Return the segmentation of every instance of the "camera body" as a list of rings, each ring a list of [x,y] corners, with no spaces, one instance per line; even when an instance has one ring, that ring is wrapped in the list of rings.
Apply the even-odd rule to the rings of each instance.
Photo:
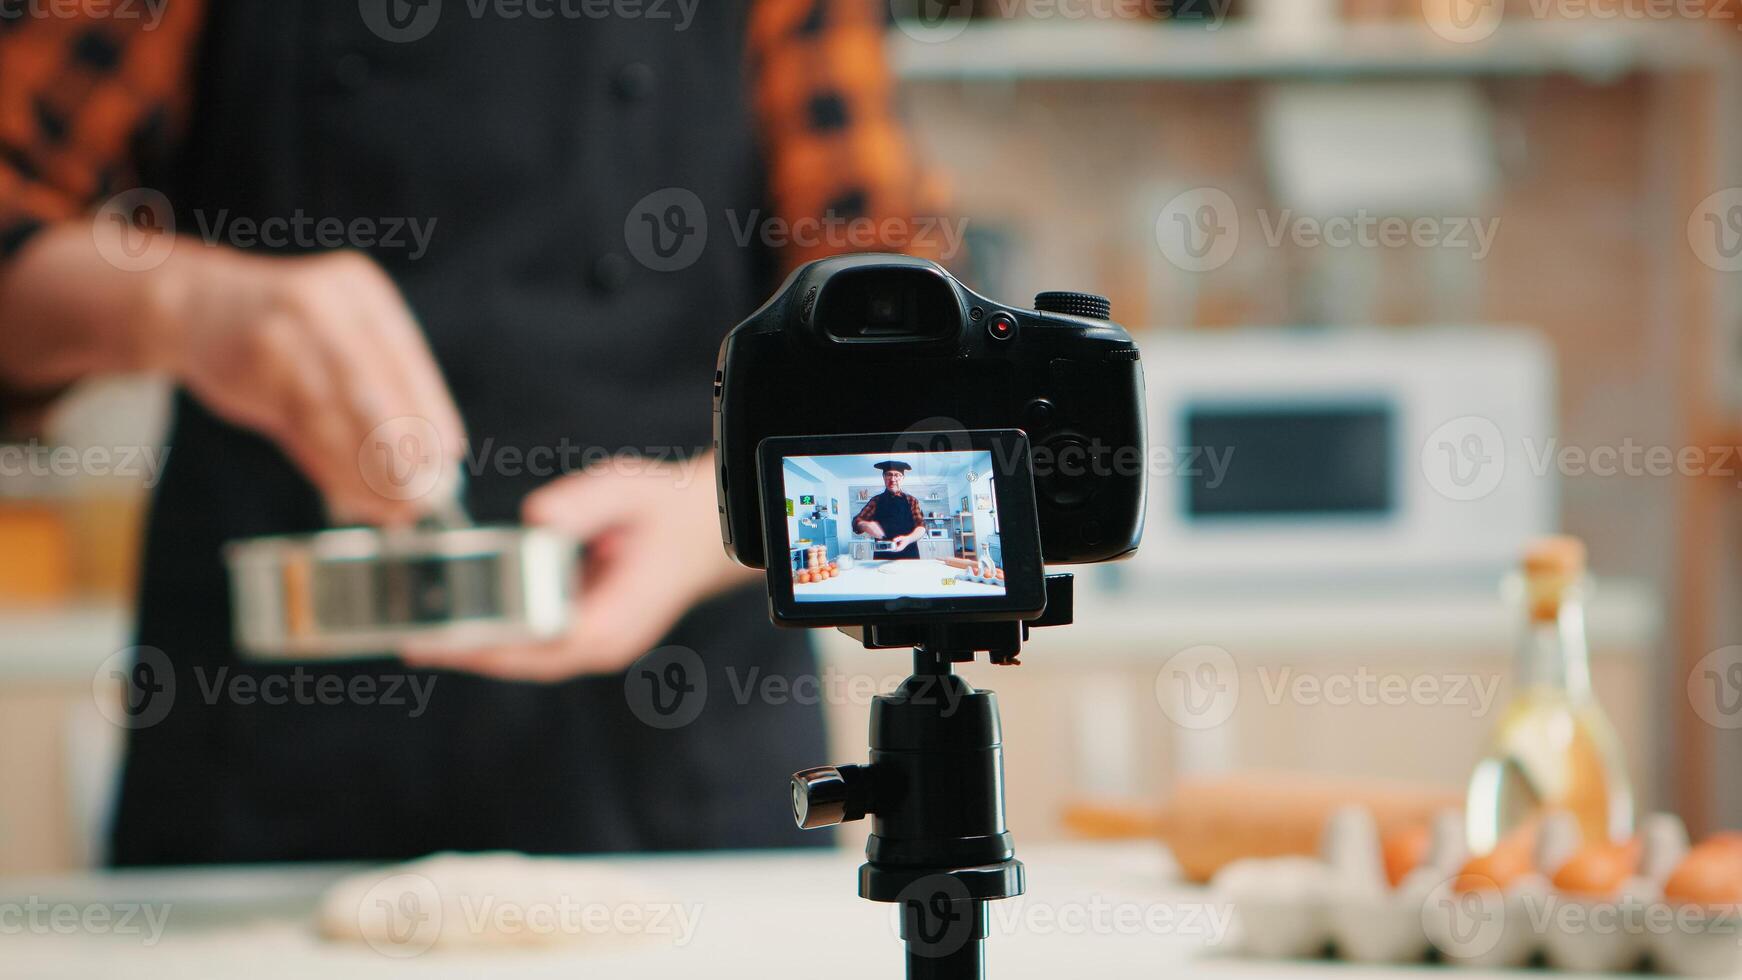
[[[949,448],[950,432],[1021,428],[1030,443],[1042,559],[1049,564],[1091,563],[1133,554],[1141,536],[1145,499],[1144,391],[1139,351],[1127,332],[1107,318],[1107,301],[1081,293],[1043,293],[1035,310],[1024,310],[977,295],[934,262],[900,255],[862,254],[819,259],[796,270],[775,296],[728,334],[721,347],[714,387],[714,424],[722,536],[729,555],[746,566],[764,568],[768,560],[757,448],[770,437],[898,433],[911,448]]]

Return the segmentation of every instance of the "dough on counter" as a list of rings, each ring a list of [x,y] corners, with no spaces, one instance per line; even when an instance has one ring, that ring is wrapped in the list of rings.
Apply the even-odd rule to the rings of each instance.
[[[363,942],[389,957],[411,957],[436,947],[584,945],[611,949],[646,942],[673,945],[686,945],[699,925],[702,904],[659,893],[647,883],[591,862],[556,858],[534,858],[513,852],[471,854],[443,853],[405,864],[357,874],[339,881],[324,895],[318,915],[318,930],[330,940]]]

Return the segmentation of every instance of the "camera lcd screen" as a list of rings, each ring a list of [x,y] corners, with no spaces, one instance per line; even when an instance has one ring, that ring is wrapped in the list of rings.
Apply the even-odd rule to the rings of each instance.
[[[893,617],[922,618],[935,613],[983,614],[985,618],[1012,618],[1044,608],[1044,585],[1027,441],[1019,431],[951,433],[921,440],[891,436],[811,437],[766,440],[763,447],[764,494],[769,524],[769,583],[777,620],[842,625]],[[922,440],[923,449],[903,448]]]

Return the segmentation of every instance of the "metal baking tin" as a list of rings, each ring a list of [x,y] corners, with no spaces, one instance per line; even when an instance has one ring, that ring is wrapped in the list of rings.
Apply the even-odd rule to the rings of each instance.
[[[340,659],[390,655],[411,643],[423,649],[465,649],[495,644],[548,639],[567,629],[576,579],[577,544],[573,539],[546,529],[502,526],[396,529],[348,528],[303,535],[263,537],[228,543],[224,551],[231,579],[235,640],[245,655],[267,659]]]

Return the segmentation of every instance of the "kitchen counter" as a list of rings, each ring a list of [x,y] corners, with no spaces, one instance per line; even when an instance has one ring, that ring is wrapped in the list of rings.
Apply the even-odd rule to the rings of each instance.
[[[819,582],[795,585],[795,596],[800,601],[827,599],[842,600],[891,598],[903,595],[957,598],[1000,596],[1005,594],[1004,588],[959,578],[961,569],[943,562],[929,559],[908,559],[904,560],[861,562],[840,571],[839,576]],[[945,579],[955,580],[946,590],[940,586]]]
[[[316,976],[329,980],[384,976],[473,978],[509,970],[515,978],[744,978],[820,976],[893,980],[902,976],[902,953],[890,907],[862,901],[855,896],[856,855],[827,850],[813,853],[635,857],[590,860],[659,885],[696,912],[690,941],[652,940],[605,950],[577,944],[551,949],[451,950],[440,946],[409,958],[390,958],[365,945],[324,942],[309,927],[321,891],[354,867],[306,866],[111,873],[43,879],[0,879],[0,975],[38,980],[123,975],[130,979],[245,976],[253,980]],[[1029,869],[1029,895],[994,904],[987,967],[991,977],[1159,977],[1191,973],[1236,979],[1296,975],[1305,977],[1343,968],[1323,963],[1270,963],[1217,954],[1229,934],[1229,912],[1206,891],[1170,882],[1171,863],[1155,845],[1039,845],[1022,853]],[[92,908],[125,911],[133,903],[149,903],[162,927],[160,938],[78,929],[20,928],[18,910],[29,900],[79,917]],[[1366,968],[1363,976],[1428,975],[1423,968]],[[1504,974],[1460,969],[1459,980]]]

